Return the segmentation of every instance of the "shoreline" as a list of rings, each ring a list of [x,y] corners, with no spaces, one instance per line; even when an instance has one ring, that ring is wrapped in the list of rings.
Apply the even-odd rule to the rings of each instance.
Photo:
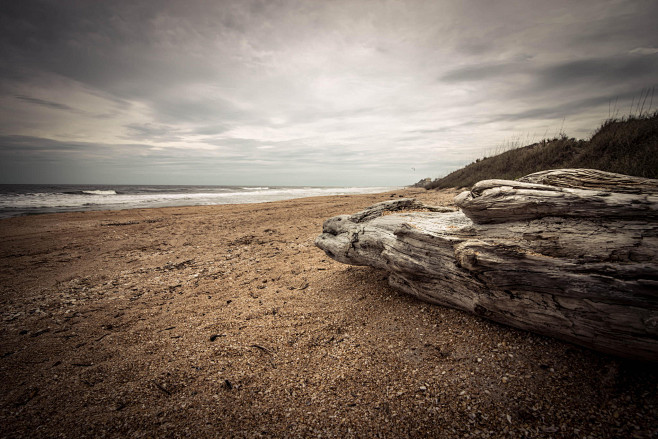
[[[381,271],[338,264],[312,245],[326,218],[343,213],[353,213],[379,201],[411,195],[428,204],[450,204],[454,192],[404,189],[378,194],[320,196],[262,203],[72,212],[5,218],[0,224],[0,294],[3,328],[0,338],[0,417],[4,435],[15,437],[75,436],[79,437],[156,436],[207,437],[299,437],[306,436],[403,437],[470,436],[477,437],[585,437],[649,437],[658,433],[658,374],[650,365],[618,359],[551,339],[502,326],[462,312],[421,302],[390,289]]]
[[[403,187],[336,187],[282,186],[253,187],[237,186],[220,186],[106,185],[6,185],[0,193],[0,219],[34,214],[67,213],[94,211],[107,211],[148,208],[185,207],[260,203],[318,196],[351,195],[365,195],[407,189]]]

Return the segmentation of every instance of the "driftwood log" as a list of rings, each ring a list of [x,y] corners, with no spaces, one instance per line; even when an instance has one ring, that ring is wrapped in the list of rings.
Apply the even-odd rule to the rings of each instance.
[[[607,353],[658,362],[658,181],[584,169],[564,169],[531,174],[517,181],[495,180],[482,181],[454,199],[460,210],[430,208],[412,199],[402,199],[380,203],[356,214],[333,217],[325,221],[322,232],[315,244],[334,259],[347,264],[373,266],[387,271],[390,284],[395,288],[430,302],[467,311],[504,324],[554,337]]]

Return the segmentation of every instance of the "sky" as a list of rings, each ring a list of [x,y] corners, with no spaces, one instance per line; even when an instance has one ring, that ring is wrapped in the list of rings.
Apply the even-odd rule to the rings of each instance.
[[[607,117],[627,115],[640,96],[658,85],[658,3],[654,1],[560,0],[364,1],[358,0],[182,1],[0,0],[0,183],[396,186],[411,184],[425,177],[438,177],[511,144],[525,144],[565,132],[571,137],[588,138]]]

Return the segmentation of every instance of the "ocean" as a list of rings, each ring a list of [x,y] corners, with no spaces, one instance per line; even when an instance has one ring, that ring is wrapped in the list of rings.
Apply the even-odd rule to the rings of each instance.
[[[229,186],[180,186],[158,185],[0,185],[0,218],[47,213],[98,210],[116,210],[138,208],[230,204],[255,203],[315,196],[375,193],[396,189],[392,187],[287,187],[273,186],[269,187]]]

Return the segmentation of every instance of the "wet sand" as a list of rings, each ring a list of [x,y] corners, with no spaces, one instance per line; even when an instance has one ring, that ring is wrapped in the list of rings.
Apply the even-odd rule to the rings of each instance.
[[[458,311],[427,304],[388,288],[384,274],[370,268],[345,266],[330,259],[312,244],[326,217],[358,211],[376,202],[410,194],[433,205],[451,204],[453,193],[410,189],[386,194],[320,197],[258,204],[55,214],[0,220],[0,295],[2,326],[0,338],[0,437],[418,437],[658,437],[658,374],[656,366],[618,359],[554,340],[509,328]]]

